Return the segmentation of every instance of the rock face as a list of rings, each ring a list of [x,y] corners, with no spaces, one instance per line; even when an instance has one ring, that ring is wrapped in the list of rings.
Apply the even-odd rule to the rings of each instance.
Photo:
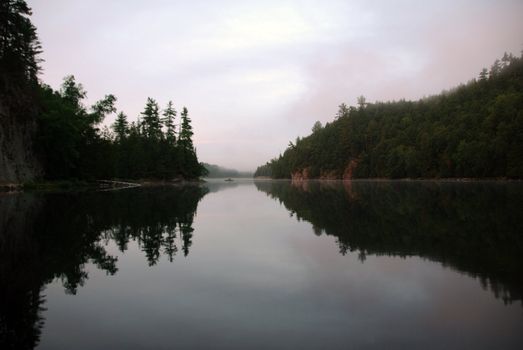
[[[345,169],[343,176],[343,180],[349,180],[353,179],[354,172],[357,167],[359,162],[358,159],[352,159],[349,163]]]
[[[42,174],[42,169],[35,155],[34,144],[34,139],[36,131],[36,112],[30,110],[30,108],[23,108],[24,112],[18,108],[7,105],[5,98],[0,97],[0,184],[13,183],[17,183],[32,180]]]
[[[291,175],[291,179],[294,181],[301,181],[310,179],[309,172],[310,174],[310,169],[308,168],[303,168],[305,169],[294,171]]]

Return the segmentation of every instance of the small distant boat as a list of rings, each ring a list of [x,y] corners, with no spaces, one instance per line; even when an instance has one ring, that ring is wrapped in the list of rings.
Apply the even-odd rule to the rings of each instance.
[[[226,178],[228,179],[225,179],[225,181],[230,182],[234,180],[230,178]]]

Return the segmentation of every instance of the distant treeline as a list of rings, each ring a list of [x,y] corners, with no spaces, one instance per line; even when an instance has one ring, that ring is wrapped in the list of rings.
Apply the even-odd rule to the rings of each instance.
[[[206,169],[208,173],[206,177],[213,178],[236,177],[234,178],[248,177],[253,177],[253,172],[244,172],[232,169],[225,168],[214,164],[202,163]]]
[[[496,60],[489,70],[483,69],[478,78],[447,92],[417,101],[407,101],[367,103],[363,96],[359,97],[357,107],[341,105],[334,121],[323,126],[318,122],[314,125],[312,134],[290,143],[284,153],[256,170],[255,176],[270,176],[274,178],[401,178],[503,177],[510,178],[523,178],[523,58],[505,54],[501,60]]]
[[[170,101],[162,112],[155,100],[149,97],[138,121],[129,123],[125,114],[121,111],[111,128],[100,128],[105,116],[116,112],[115,106],[116,98],[109,94],[89,108],[83,104],[86,94],[81,84],[77,83],[73,76],[66,77],[60,91],[55,91],[38,80],[41,47],[34,27],[30,20],[31,11],[24,0],[7,0],[0,3],[0,115],[0,133],[0,151],[10,157],[0,157],[0,178],[13,178],[12,173],[18,173],[17,179],[26,179],[40,175],[48,179],[53,179],[146,178],[170,179],[180,177],[191,179],[205,174],[205,168],[198,161],[192,139],[193,133],[187,108],[183,108],[180,114],[180,122],[176,121],[177,112]]]

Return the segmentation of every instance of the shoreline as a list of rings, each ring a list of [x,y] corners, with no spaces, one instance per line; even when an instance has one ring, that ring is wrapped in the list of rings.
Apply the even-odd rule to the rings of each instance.
[[[378,182],[461,182],[459,183],[478,182],[523,182],[523,179],[497,178],[396,178],[398,179],[390,178],[364,178],[342,179],[311,178],[307,179],[298,179],[286,178],[276,179],[268,177],[254,177],[253,180],[286,181],[302,182],[309,181],[328,181],[351,182],[371,182],[369,181]]]
[[[207,182],[202,178],[187,180],[183,179],[169,180],[164,180],[142,179],[136,180],[118,179],[89,181],[69,180],[48,181],[20,183],[0,183],[0,193],[15,193],[28,191],[95,190],[109,190],[126,189],[138,187],[150,187],[173,186],[202,184]],[[523,182],[523,179],[493,178],[403,178],[399,179],[381,178],[334,179],[310,178],[312,179],[274,179],[266,176],[249,178],[255,181],[263,181],[316,182],[429,182],[462,183],[477,183],[481,182],[502,183],[518,183]]]
[[[170,186],[192,184],[200,184],[206,182],[201,179],[192,179],[188,180],[184,179],[168,180],[138,179],[140,180],[116,179],[102,179],[100,180],[87,181],[81,180],[67,180],[45,181],[40,181],[20,183],[0,183],[0,193],[16,193],[30,191],[64,191],[87,190],[113,190],[140,187]]]

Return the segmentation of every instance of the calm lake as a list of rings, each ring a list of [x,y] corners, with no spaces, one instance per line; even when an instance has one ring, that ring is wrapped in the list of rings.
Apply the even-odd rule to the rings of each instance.
[[[523,183],[367,181],[341,182],[336,181],[292,183],[288,181],[214,180],[202,185],[140,188],[100,192],[35,193],[0,195],[0,348],[5,349],[312,349],[523,349]]]

